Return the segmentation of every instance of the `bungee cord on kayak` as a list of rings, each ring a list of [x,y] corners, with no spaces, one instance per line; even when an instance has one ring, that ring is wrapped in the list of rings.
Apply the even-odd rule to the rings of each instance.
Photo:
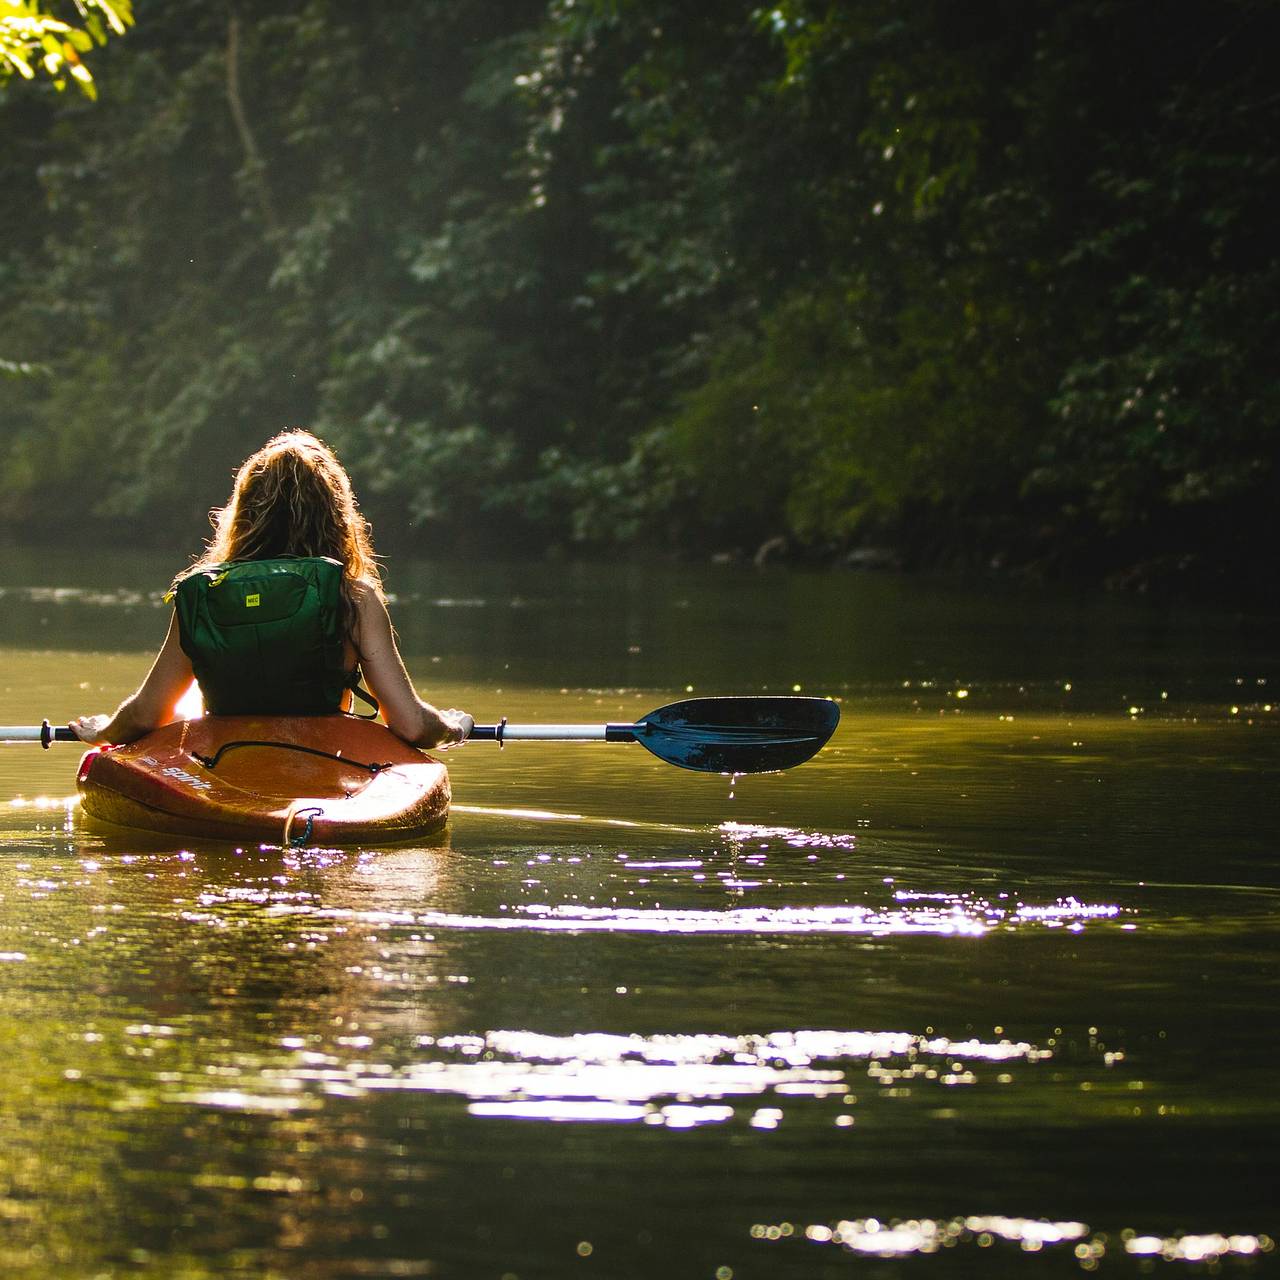
[[[289,751],[341,762],[365,770],[374,775],[391,766],[391,762],[370,763],[351,759],[342,753],[324,750],[292,742],[256,739],[246,739],[225,742],[211,755],[206,756],[192,751],[192,758],[211,771],[216,769],[221,760],[231,751],[244,748],[263,748]]]

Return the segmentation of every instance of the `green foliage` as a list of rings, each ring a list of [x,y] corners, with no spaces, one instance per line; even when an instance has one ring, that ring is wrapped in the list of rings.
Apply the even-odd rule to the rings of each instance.
[[[1280,335],[1280,267],[1270,235],[1262,232],[1280,186],[1280,115],[1270,73],[1255,53],[1276,35],[1275,16],[1266,6],[1238,3],[1217,14],[1194,8],[1165,23],[1163,35],[1131,75],[1132,128],[1116,134],[1106,121],[1091,121],[1097,146],[1085,183],[1093,215],[1063,256],[1058,270],[1063,287],[1089,292],[1100,304],[1084,317],[1073,347],[1065,350],[1060,380],[1048,404],[1054,416],[1038,466],[1027,482],[1144,556],[1157,561],[1174,554],[1249,559],[1274,518],[1266,495],[1275,483],[1275,435],[1280,413],[1280,378],[1273,355]],[[1125,9],[1112,5],[1105,15],[1118,23]],[[1103,65],[1093,77],[1121,70]],[[1143,33],[1130,30],[1130,49]]]
[[[239,457],[281,426],[311,424],[341,448],[382,536],[399,529],[460,547],[638,544],[686,550],[757,546],[774,537],[826,557],[871,541],[918,563],[1008,561],[1049,572],[1228,557],[1273,531],[1278,266],[1272,242],[1280,110],[1263,57],[1276,19],[1254,0],[1198,1],[1154,18],[1137,0],[949,4],[942,0],[788,0],[754,11],[733,0],[423,1],[356,8],[325,0],[220,8],[189,0],[152,0],[130,42],[99,51],[113,91],[91,110],[70,95],[4,93],[0,193],[7,252],[0,264],[0,349],[46,376],[5,378],[0,519],[19,526],[56,486],[84,484],[95,518],[193,540]]]
[[[931,304],[902,308],[892,314],[893,335],[886,340],[884,302],[867,280],[833,281],[824,290],[791,294],[761,319],[756,329],[723,346],[705,383],[687,397],[672,423],[673,449],[695,477],[715,476],[716,484],[703,487],[703,500],[716,520],[736,520],[738,537],[790,534],[817,544],[840,543],[863,532],[890,529],[901,514],[934,509],[934,533],[950,535],[961,514],[982,508],[988,524],[1011,511],[1031,447],[1023,427],[1034,401],[1021,339],[1031,331],[1027,318],[1004,299],[984,299],[958,274],[935,282]]]

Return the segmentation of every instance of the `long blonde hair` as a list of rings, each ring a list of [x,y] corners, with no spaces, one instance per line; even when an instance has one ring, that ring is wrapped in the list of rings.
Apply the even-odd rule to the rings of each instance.
[[[364,580],[384,599],[380,573],[373,550],[370,525],[359,510],[348,475],[330,448],[309,432],[296,430],[278,434],[241,464],[227,505],[210,512],[215,534],[196,563],[179,575],[179,579],[229,561],[289,557],[329,556],[344,565],[343,590],[348,634],[355,615],[350,588],[355,580]]]

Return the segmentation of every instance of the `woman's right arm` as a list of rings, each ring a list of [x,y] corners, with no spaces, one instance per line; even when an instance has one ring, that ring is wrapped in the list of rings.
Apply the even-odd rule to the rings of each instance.
[[[171,620],[166,638],[148,674],[137,691],[124,700],[112,716],[102,714],[82,716],[69,722],[69,727],[84,741],[97,744],[115,744],[131,742],[153,729],[177,719],[176,705],[191,685],[194,678],[190,660],[182,649],[176,615]]]
[[[387,609],[377,591],[361,581],[353,593],[356,605],[356,626],[353,638],[365,682],[378,702],[387,725],[397,736],[418,747],[429,748],[465,741],[475,723],[469,714],[451,709],[442,712],[420,699],[410,680],[398,649]]]

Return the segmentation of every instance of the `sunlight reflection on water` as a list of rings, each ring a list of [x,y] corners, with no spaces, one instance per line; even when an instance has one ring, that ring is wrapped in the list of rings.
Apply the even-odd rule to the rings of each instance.
[[[1213,1263],[1222,1258],[1249,1259],[1274,1252],[1275,1242],[1265,1234],[1180,1233],[1164,1236],[1141,1234],[1128,1227],[1114,1232],[1093,1232],[1087,1224],[1074,1221],[1052,1221],[1000,1215],[972,1215],[940,1220],[926,1218],[882,1221],[874,1217],[798,1226],[789,1222],[752,1225],[751,1238],[775,1243],[799,1238],[812,1243],[836,1245],[848,1253],[885,1258],[937,1254],[943,1250],[966,1245],[988,1250],[999,1241],[1017,1244],[1023,1252],[1034,1253],[1057,1246],[1072,1245],[1074,1257],[1085,1271],[1095,1271],[1103,1258],[1117,1253],[1165,1262]]]
[[[1071,897],[1049,904],[997,903],[978,896],[897,892],[906,905],[887,909],[855,905],[816,907],[742,907],[723,910],[680,908],[529,904],[511,905],[509,915],[490,916],[445,912],[362,911],[283,901],[268,890],[245,890],[233,895],[271,903],[269,913],[357,921],[372,926],[416,926],[436,929],[487,930],[597,931],[696,934],[863,934],[877,937],[912,933],[977,937],[995,930],[1010,930],[1031,926],[1081,931],[1087,922],[1113,921],[1126,911],[1117,905],[1082,903]],[[200,906],[211,907],[232,894],[202,894]],[[727,881],[725,887],[750,887],[751,882]],[[197,921],[201,914],[186,912],[184,918]]]
[[[415,1048],[433,1056],[397,1065],[373,1059],[376,1046],[365,1036],[348,1041],[349,1049],[364,1051],[364,1056],[305,1048],[292,1039],[281,1043],[295,1052],[284,1065],[264,1065],[254,1073],[259,1089],[183,1089],[166,1100],[230,1110],[257,1111],[290,1110],[319,1103],[316,1093],[344,1097],[389,1090],[458,1095],[469,1100],[471,1114],[495,1118],[674,1125],[725,1123],[737,1114],[723,1099],[768,1096],[774,1099],[839,1099],[838,1124],[851,1122],[845,1109],[857,1102],[849,1078],[854,1067],[879,1089],[907,1082],[942,1088],[977,1084],[974,1063],[1003,1068],[1014,1062],[1032,1066],[1052,1060],[1055,1050],[1005,1038],[988,1041],[889,1031],[796,1030],[754,1035],[691,1034],[625,1035],[594,1032],[563,1035],[500,1029],[484,1033],[416,1037]],[[756,1110],[750,1124],[775,1129],[784,1116],[783,1106]],[[134,1027],[134,1035],[172,1036],[171,1027]],[[1124,1056],[1112,1054],[1105,1062],[1110,1067]]]

